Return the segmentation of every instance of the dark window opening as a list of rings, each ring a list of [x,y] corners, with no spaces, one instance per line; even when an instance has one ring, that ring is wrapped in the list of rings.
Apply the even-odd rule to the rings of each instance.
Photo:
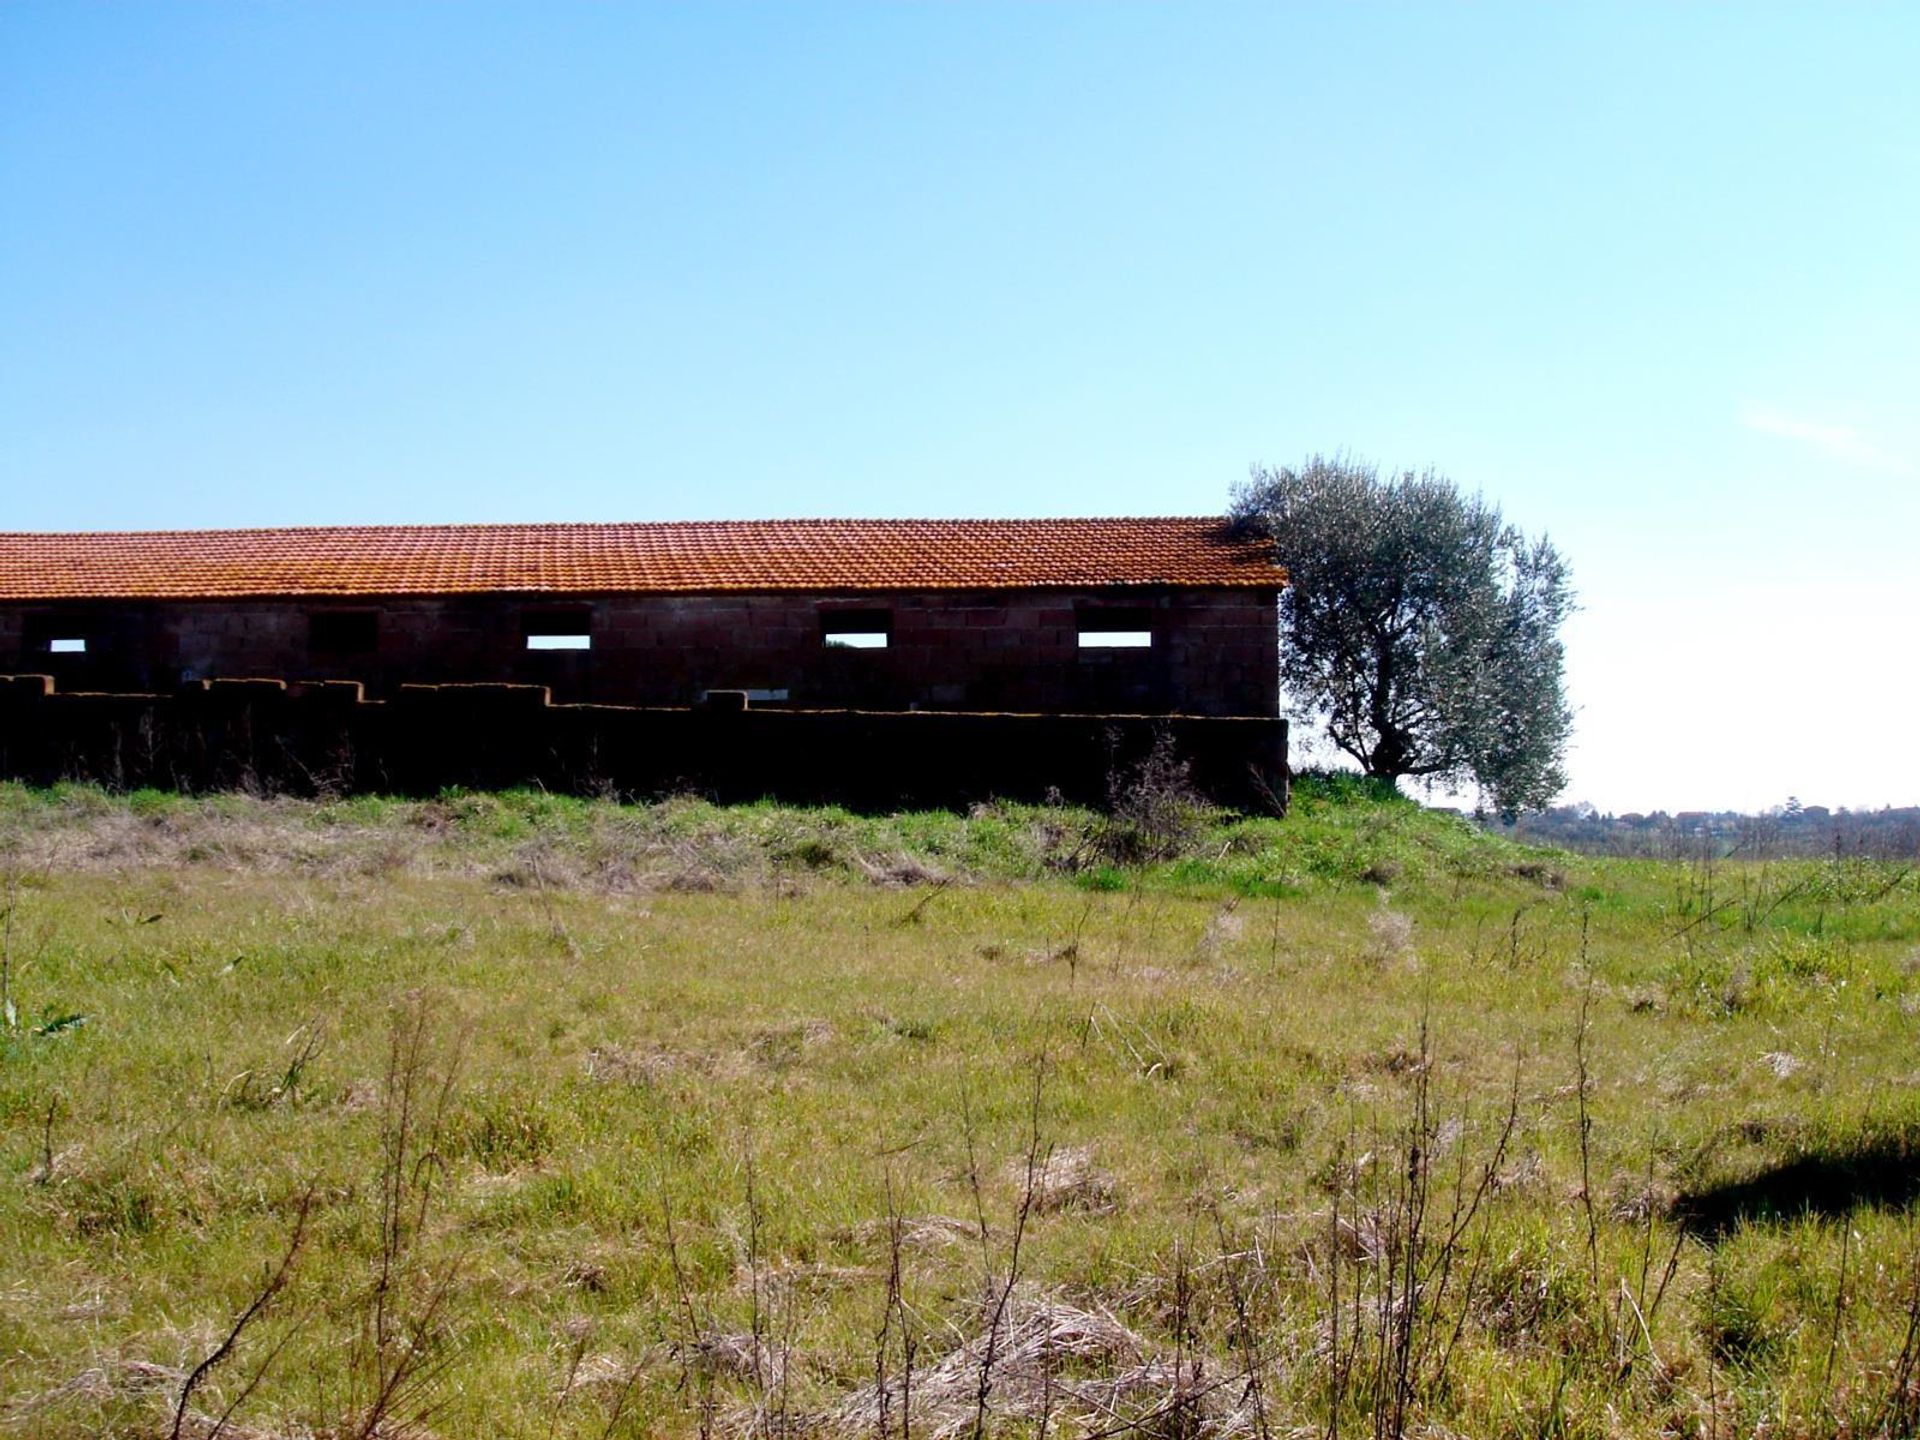
[[[83,655],[89,652],[94,627],[71,615],[31,614],[25,617],[24,638],[26,652],[50,655]]]
[[[530,651],[585,651],[591,648],[591,611],[583,606],[530,611],[522,618],[526,649]]]
[[[1152,612],[1142,607],[1092,606],[1079,609],[1076,613],[1077,642],[1080,649],[1149,649],[1153,643]]]
[[[309,615],[309,648],[313,653],[331,655],[351,655],[372,653],[377,647],[378,617],[375,611],[315,612]]]
[[[822,643],[828,648],[843,649],[884,649],[889,646],[892,626],[892,611],[884,609],[846,609],[821,612]]]

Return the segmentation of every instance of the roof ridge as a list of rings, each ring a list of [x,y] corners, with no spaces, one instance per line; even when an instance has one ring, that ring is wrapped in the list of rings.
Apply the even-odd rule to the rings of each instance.
[[[571,530],[682,529],[727,527],[940,525],[945,526],[1067,526],[1163,523],[1228,523],[1226,516],[1205,514],[1163,515],[1046,516],[1042,517],[883,517],[823,516],[756,519],[418,522],[408,521],[352,522],[304,525],[257,525],[118,530],[0,530],[0,539],[91,538],[146,538],[217,535],[294,535],[410,531],[461,532],[496,530]]]

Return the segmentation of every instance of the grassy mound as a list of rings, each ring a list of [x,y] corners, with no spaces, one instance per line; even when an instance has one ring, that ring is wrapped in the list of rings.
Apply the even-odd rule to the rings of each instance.
[[[1176,796],[1145,819],[1072,807],[991,803],[962,814],[942,810],[877,816],[773,804],[718,806],[690,796],[636,805],[528,791],[447,793],[427,801],[371,796],[332,801],[139,791],[119,796],[89,786],[0,787],[0,833],[33,864],[100,868],[180,863],[298,871],[415,868],[438,872],[539,872],[544,883],[633,889],[655,884],[714,889],[810,876],[837,876],[891,883],[1027,880],[1060,875],[1093,889],[1172,886],[1271,896],[1331,885],[1417,885],[1505,875],[1557,883],[1557,856],[1491,836],[1457,816],[1428,810],[1376,785],[1339,776],[1303,778],[1287,819],[1244,818]]]

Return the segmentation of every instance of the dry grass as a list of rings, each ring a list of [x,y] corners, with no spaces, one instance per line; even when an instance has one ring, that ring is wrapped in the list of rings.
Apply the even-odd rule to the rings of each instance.
[[[1242,1434],[1246,1422],[1228,1403],[1232,1386],[1207,1388],[1168,1357],[1154,1357],[1150,1344],[1108,1312],[1085,1310],[1052,1297],[1020,1294],[1001,1316],[999,1326],[967,1337],[914,1374],[858,1390],[829,1412],[800,1419],[804,1429],[849,1440],[907,1429],[943,1440],[969,1431],[978,1417],[980,1391],[985,1378],[999,1424],[1061,1429],[1068,1434],[1108,1429],[1117,1423],[1152,1434],[1155,1422],[1189,1401],[1209,1434]]]

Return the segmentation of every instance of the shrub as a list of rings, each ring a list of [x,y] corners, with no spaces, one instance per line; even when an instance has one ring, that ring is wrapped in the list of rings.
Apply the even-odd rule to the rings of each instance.
[[[1108,813],[1095,841],[1101,856],[1124,865],[1137,865],[1174,859],[1190,850],[1209,819],[1210,808],[1193,786],[1189,764],[1179,756],[1171,736],[1162,734],[1145,757],[1130,766],[1118,767],[1109,775]]]

